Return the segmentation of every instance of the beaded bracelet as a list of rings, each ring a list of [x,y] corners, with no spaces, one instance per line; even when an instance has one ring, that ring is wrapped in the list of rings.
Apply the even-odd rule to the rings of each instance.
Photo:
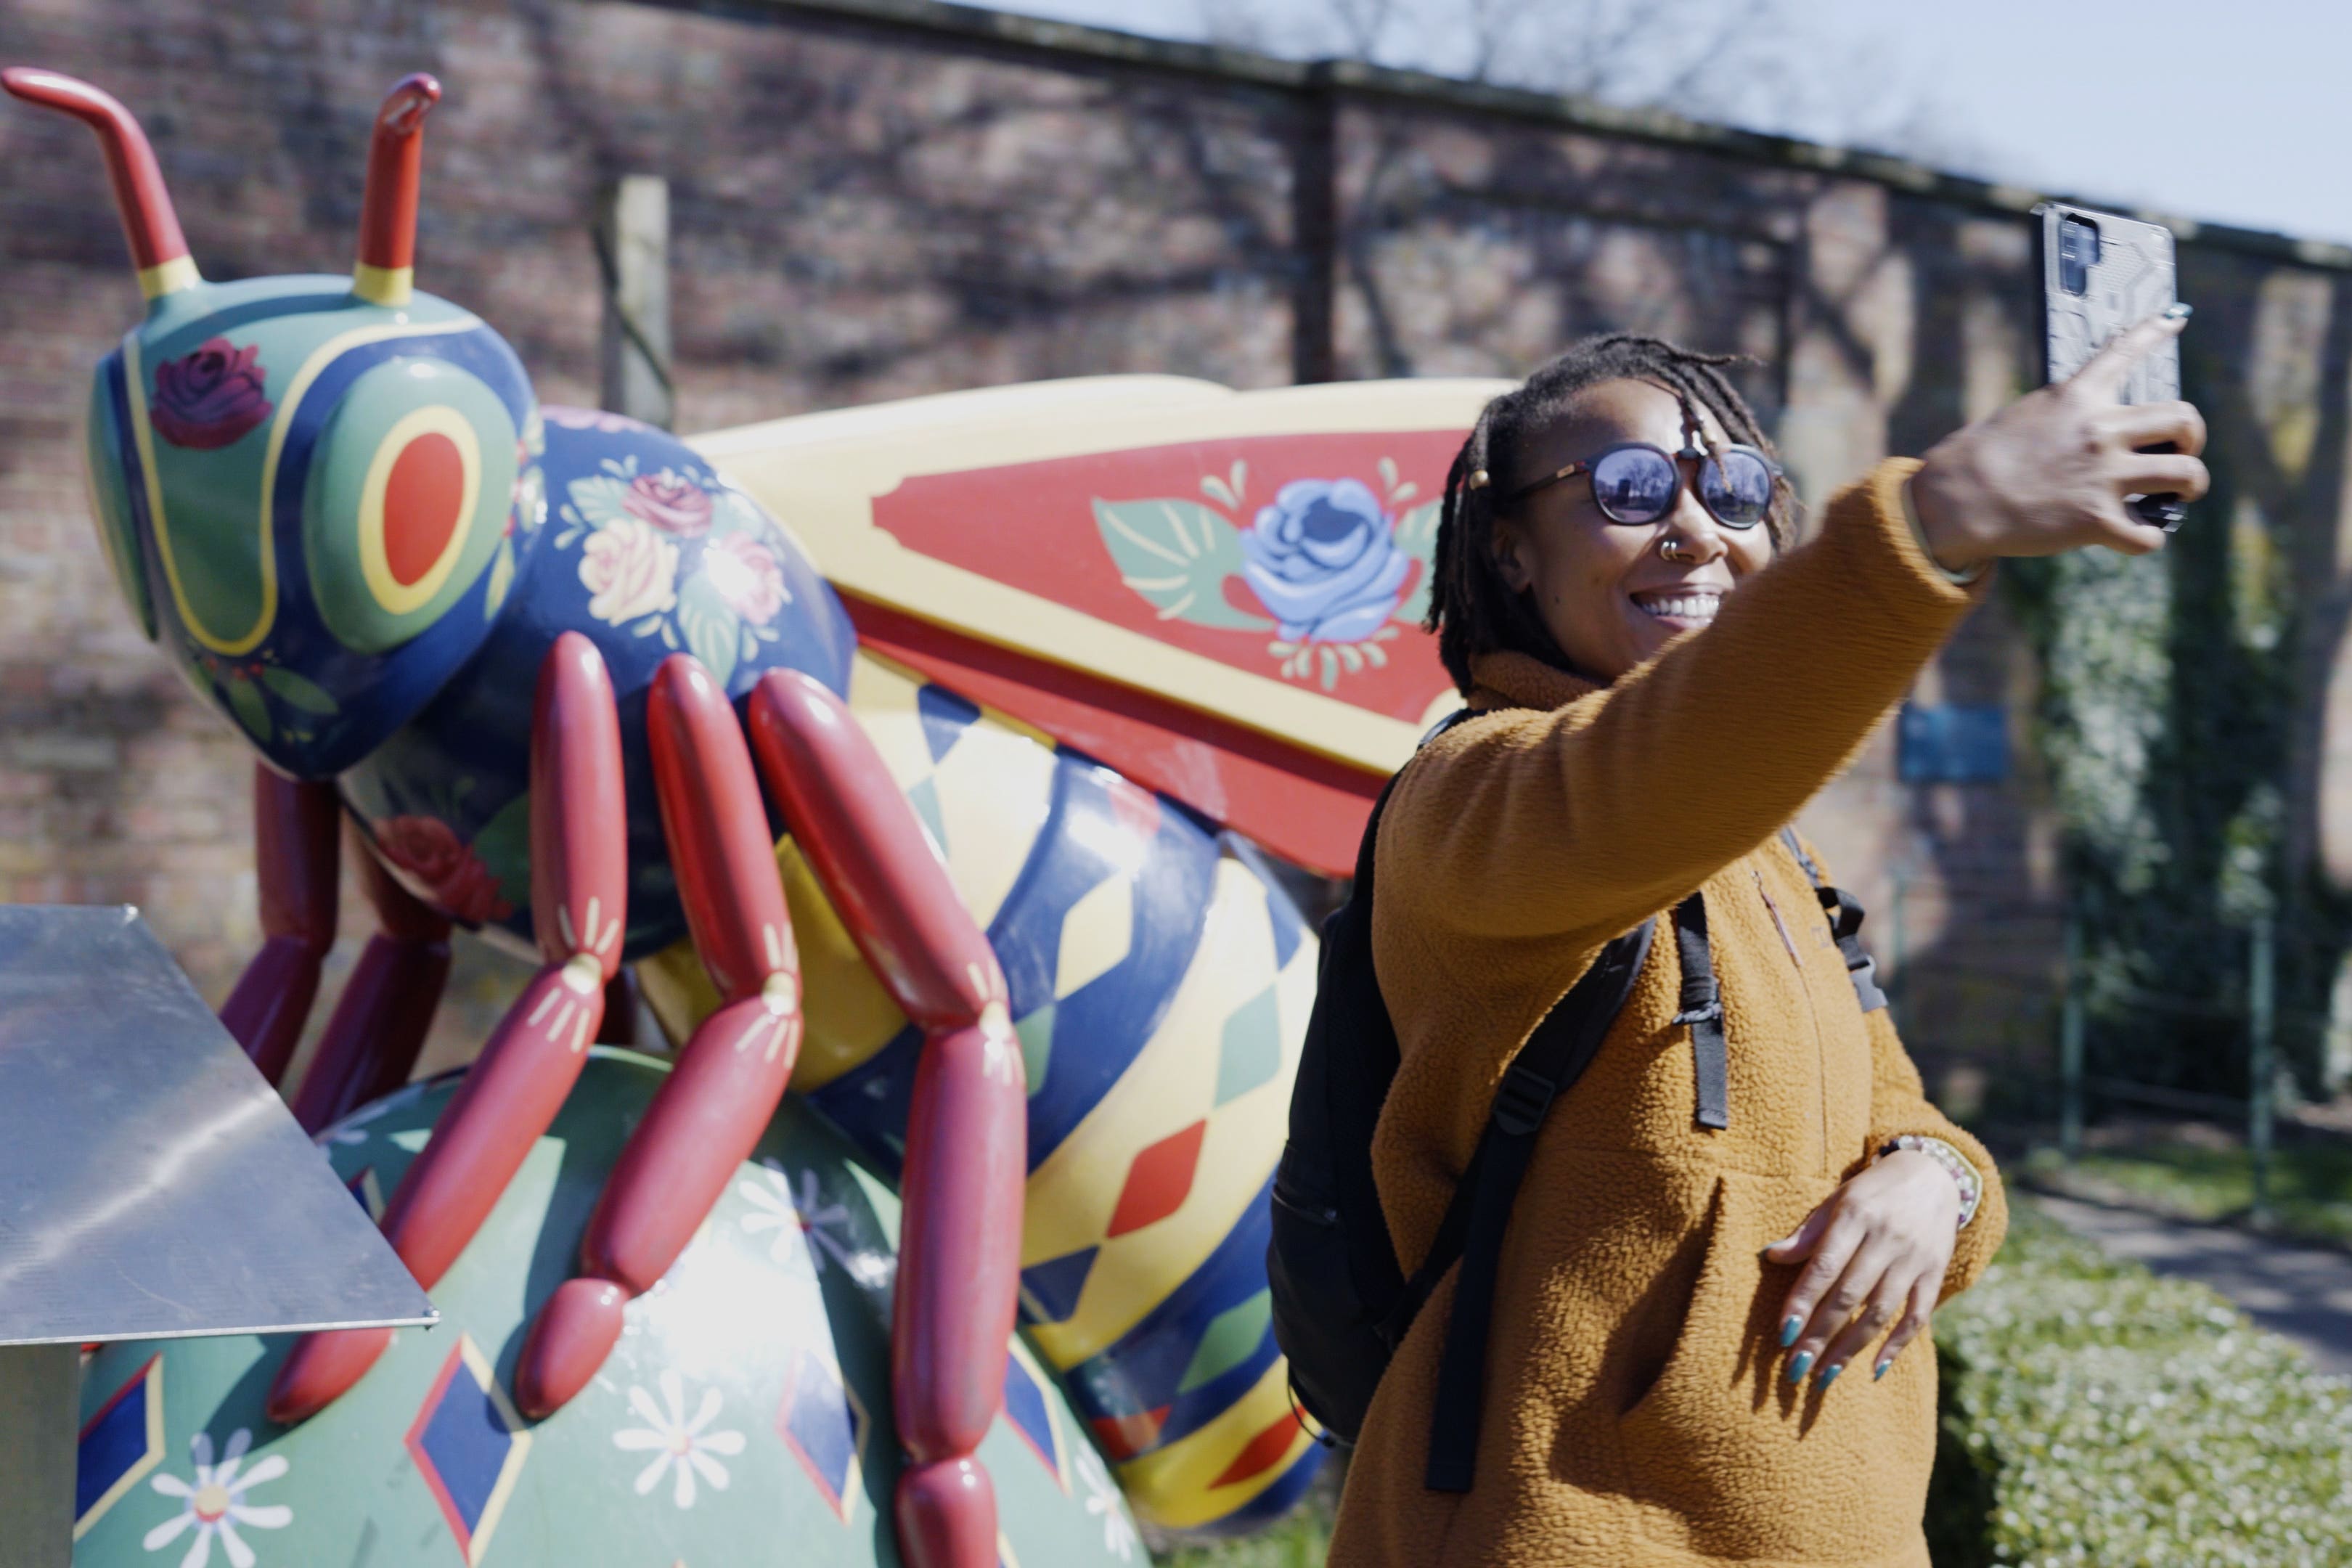
[[[1893,1138],[1878,1151],[1880,1159],[1904,1149],[1925,1153],[1948,1173],[1960,1190],[1961,1205],[1956,1228],[1965,1228],[1975,1215],[1982,1195],[1982,1177],[1975,1166],[1962,1152],[1947,1142],[1930,1135],[1903,1134]]]
[[[1934,554],[1928,543],[1925,529],[1916,510],[1913,497],[1911,478],[1906,478],[1900,487],[1900,502],[1912,537],[1921,553],[1937,572],[1956,586],[1969,586],[1977,582],[1989,568],[1990,562],[1979,562],[1966,571],[1956,571],[1945,565]]]

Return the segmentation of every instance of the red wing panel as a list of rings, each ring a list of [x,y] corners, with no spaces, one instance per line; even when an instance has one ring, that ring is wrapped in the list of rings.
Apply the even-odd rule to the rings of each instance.
[[[1351,706],[1415,725],[1451,684],[1436,657],[1434,639],[1420,630],[1446,469],[1461,440],[1460,430],[1246,437],[913,477],[874,501],[873,522],[908,549],[1254,675],[1276,677]]]

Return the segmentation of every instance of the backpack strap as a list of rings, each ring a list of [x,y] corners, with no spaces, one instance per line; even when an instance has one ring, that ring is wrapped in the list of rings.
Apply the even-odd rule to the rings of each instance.
[[[1474,1153],[1471,1168],[1458,1183],[1437,1233],[1420,1268],[1405,1281],[1388,1315],[1376,1329],[1391,1355],[1445,1271],[1461,1257],[1468,1226],[1474,1183],[1469,1179],[1478,1165],[1479,1153]],[[1371,811],[1360,848],[1357,874],[1350,898],[1361,897],[1369,903],[1373,885],[1373,863],[1378,826],[1390,795],[1402,775],[1402,768],[1382,789]],[[1435,723],[1416,743],[1416,752],[1443,732],[1477,714],[1466,706]],[[1377,1210],[1376,1191],[1371,1196]]]
[[[1671,1023],[1690,1027],[1696,1079],[1696,1120],[1699,1125],[1717,1131],[1727,1127],[1727,1040],[1719,984],[1713,971],[1706,908],[1701,893],[1693,893],[1674,909],[1673,921],[1682,976],[1679,1011]]]
[[[1779,837],[1805,872],[1815,889],[1844,961],[1864,1013],[1886,1008],[1889,1000],[1874,977],[1874,960],[1858,935],[1865,915],[1857,899],[1827,882],[1821,869],[1805,849],[1792,827],[1783,826]]]
[[[1416,1310],[1458,1255],[1462,1262],[1443,1351],[1424,1482],[1431,1490],[1465,1493],[1472,1485],[1481,1416],[1486,1355],[1498,1264],[1511,1209],[1550,1104],[1584,1072],[1628,997],[1649,952],[1655,922],[1648,921],[1604,947],[1586,972],[1536,1027],[1503,1078],[1475,1152],[1457,1187],[1433,1247],[1407,1289],[1408,1303]]]
[[[1376,1127],[1380,1104],[1397,1069],[1393,1035],[1389,1035],[1357,1065],[1359,1071],[1329,1073],[1325,1087],[1329,1126]],[[1360,842],[1349,900],[1325,922],[1326,952],[1330,952],[1334,928],[1351,908],[1359,908],[1368,926],[1375,889],[1376,843],[1385,808],[1404,771],[1401,769],[1384,784],[1370,812]],[[1396,1289],[1402,1276],[1384,1222],[1376,1229],[1377,1244],[1349,1252],[1349,1266],[1362,1300],[1379,1300]],[[1382,1213],[1368,1160],[1360,1164],[1343,1161],[1333,1173],[1337,1205],[1346,1212],[1372,1215]],[[1433,1279],[1415,1291],[1419,1280],[1405,1281],[1398,1307],[1379,1329],[1391,1351],[1434,1282]],[[1415,750],[1475,713],[1465,706],[1439,721],[1423,734]]]

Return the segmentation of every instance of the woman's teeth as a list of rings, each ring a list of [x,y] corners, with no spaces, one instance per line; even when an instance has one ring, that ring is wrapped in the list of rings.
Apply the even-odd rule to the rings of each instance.
[[[1709,622],[1715,617],[1721,602],[1720,595],[1714,594],[1683,594],[1672,595],[1649,595],[1637,597],[1634,603],[1656,618],[1701,623]]]

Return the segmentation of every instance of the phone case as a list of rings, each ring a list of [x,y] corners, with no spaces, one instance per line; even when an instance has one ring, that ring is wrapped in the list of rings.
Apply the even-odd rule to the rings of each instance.
[[[2044,378],[2052,383],[2071,377],[2118,332],[2176,301],[2176,274],[2173,236],[2160,225],[2051,202],[2038,207],[2037,255],[2044,300]],[[2178,342],[2166,342],[2141,362],[2126,381],[2121,401],[2136,405],[2176,400],[2180,395]],[[2077,295],[2062,285],[2061,229],[2070,217],[2096,226],[2099,254],[2087,264],[2086,288]]]

